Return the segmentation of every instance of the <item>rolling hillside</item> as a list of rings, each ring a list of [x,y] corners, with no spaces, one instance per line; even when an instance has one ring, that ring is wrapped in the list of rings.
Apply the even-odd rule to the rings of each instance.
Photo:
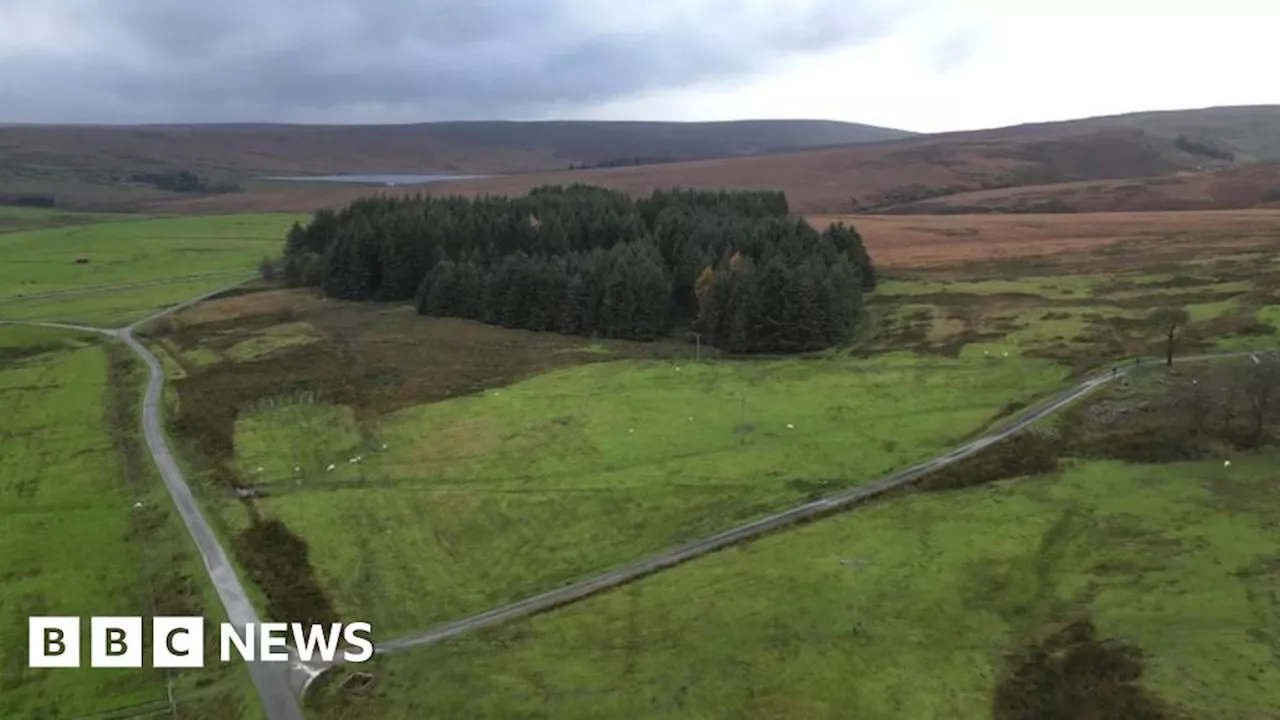
[[[1174,175],[1060,183],[974,191],[880,208],[876,212],[886,214],[1058,213],[1071,212],[1227,210],[1280,206],[1280,163],[1260,163],[1210,171],[1178,173]]]
[[[604,169],[506,175],[417,186],[408,192],[480,194],[485,193],[517,194],[541,184],[590,183],[638,194],[657,188],[679,186],[718,189],[783,189],[798,213],[865,212],[975,190],[1078,181],[1171,175],[1183,171],[1227,164],[1178,149],[1173,141],[1141,131],[1120,129],[1071,133],[1017,134],[1013,138],[957,136],[925,136],[908,140],[798,152]],[[190,212],[245,210],[305,211],[321,205],[338,205],[371,191],[366,187],[264,189],[256,192],[144,205],[139,209]]]
[[[604,122],[460,122],[401,125],[265,125],[71,126],[0,126],[0,166],[11,172],[54,168],[84,175],[152,169],[180,168],[195,171],[252,174],[281,173],[489,173],[563,169],[572,164],[590,164],[625,158],[698,159],[836,144],[874,142],[910,136],[904,131],[841,122],[798,120],[768,120],[714,123]]]
[[[719,123],[579,122],[479,122],[386,126],[229,125],[120,127],[0,127],[0,195],[16,187],[57,195],[60,206],[91,210],[218,212],[245,210],[308,211],[322,205],[338,205],[371,191],[367,186],[283,186],[243,180],[265,174],[437,172],[492,176],[387,191],[446,193],[519,193],[541,184],[591,183],[640,194],[662,187],[783,189],[799,213],[1004,212],[1239,208],[1275,203],[1275,170],[1254,163],[1280,161],[1280,105],[1131,114],[967,132],[919,135],[861,125],[820,121],[748,121]],[[123,167],[188,168],[242,181],[244,192],[194,196],[121,186],[103,178]],[[681,162],[647,162],[682,157]]]

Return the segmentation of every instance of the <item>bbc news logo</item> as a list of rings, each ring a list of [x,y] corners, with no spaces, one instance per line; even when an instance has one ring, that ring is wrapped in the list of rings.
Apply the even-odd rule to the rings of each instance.
[[[249,624],[242,631],[232,624],[222,623],[219,627],[219,655],[221,662],[232,662],[233,652],[245,661],[288,662],[290,639],[298,659],[308,662],[318,659],[330,664],[340,657],[346,663],[362,663],[372,658],[371,625],[357,622],[348,624],[309,625],[297,623],[271,623]],[[89,625],[89,668],[143,668],[144,625],[142,617],[91,617]],[[200,617],[156,617],[151,620],[151,666],[157,668],[196,668],[205,666],[205,620]],[[81,617],[29,617],[29,666],[33,668],[76,668],[82,666]]]

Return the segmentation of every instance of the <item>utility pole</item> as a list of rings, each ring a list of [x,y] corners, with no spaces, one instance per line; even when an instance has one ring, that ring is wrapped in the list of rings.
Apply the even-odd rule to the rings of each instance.
[[[700,344],[701,334],[695,332],[696,350],[696,361],[700,361]]]

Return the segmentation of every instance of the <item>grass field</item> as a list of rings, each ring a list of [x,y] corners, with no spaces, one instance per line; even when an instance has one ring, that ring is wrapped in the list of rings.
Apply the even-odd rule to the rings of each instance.
[[[249,215],[196,218],[135,218],[115,216],[104,222],[85,222],[81,215],[8,209],[0,214],[0,223],[5,217],[44,222],[56,226],[0,233],[0,250],[7,259],[0,271],[0,318],[67,321],[98,325],[118,325],[144,316],[152,311],[251,276],[261,259],[278,255],[284,233],[295,217],[282,215]]]
[[[0,318],[8,320],[55,321],[101,327],[119,327],[148,316],[156,311],[231,284],[248,276],[248,272],[209,276],[199,279],[160,283],[143,287],[73,293],[39,298],[25,298],[8,301],[0,298]]]
[[[0,233],[22,230],[30,230],[72,225],[88,224],[108,221],[122,217],[117,215],[70,212],[49,209],[0,206]]]
[[[868,360],[838,357],[797,360],[694,362],[684,346],[585,340],[503,330],[465,321],[424,320],[394,307],[375,309],[317,300],[300,293],[265,292],[223,299],[182,312],[150,339],[174,378],[173,432],[202,469],[193,475],[251,575],[262,520],[280,521],[306,548],[286,567],[277,563],[255,577],[269,598],[267,612],[370,619],[379,638],[412,630],[551,587],[792,504],[857,484],[948,448],[1001,414],[1060,385],[1065,370],[1046,360],[885,355]],[[236,500],[231,488],[252,488],[258,498]],[[360,528],[350,536],[334,528]]]
[[[34,615],[205,615],[218,622],[220,610],[188,538],[143,447],[138,429],[137,408],[142,372],[123,347],[104,345],[95,337],[34,328],[0,327],[0,397],[4,398],[5,418],[0,444],[0,509],[5,529],[0,535],[0,565],[4,591],[0,596],[0,716],[7,718],[72,718],[132,707],[168,710],[166,684],[172,681],[184,717],[256,718],[251,689],[238,669],[218,667],[169,675],[160,670],[39,670],[26,667],[27,616]]]
[[[1056,477],[1018,480],[960,492],[909,496],[729,550],[562,610],[439,646],[377,660],[377,685],[362,693],[322,691],[313,698],[319,718],[515,717],[595,718],[784,717],[926,718],[1047,717],[994,711],[996,689],[1030,702],[1034,693],[1007,682],[1016,658],[1005,654],[1035,643],[1068,619],[1090,619],[1098,641],[1077,643],[1061,664],[1047,663],[1040,681],[1065,688],[1057,700],[1095,705],[1061,717],[1139,717],[1098,711],[1128,693],[1147,707],[1169,705],[1199,719],[1273,717],[1280,713],[1280,617],[1275,610],[1278,552],[1274,529],[1280,518],[1280,455],[1240,458],[1228,471],[1217,461],[1156,466],[1084,461]],[[1141,681],[1090,687],[1087,669],[1122,660],[1125,642],[1141,650]],[[1183,717],[1170,711],[1140,717]]]
[[[985,363],[903,357],[860,362],[835,360],[704,364],[635,361],[594,364],[547,374],[491,393],[405,409],[361,424],[347,407],[328,405],[290,405],[242,416],[235,427],[236,460],[244,477],[270,493],[256,504],[257,512],[279,518],[307,542],[321,586],[341,616],[364,618],[383,638],[525,596],[838,489],[869,481],[893,469],[944,451],[1007,407],[1056,387],[1062,375],[1047,362]],[[363,528],[352,536],[335,528]]]

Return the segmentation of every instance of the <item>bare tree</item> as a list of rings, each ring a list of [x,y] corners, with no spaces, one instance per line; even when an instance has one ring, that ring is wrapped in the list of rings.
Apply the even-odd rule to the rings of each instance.
[[[1190,321],[1190,315],[1184,307],[1162,307],[1150,312],[1149,320],[1166,337],[1166,366],[1172,366],[1176,345],[1181,332]]]

